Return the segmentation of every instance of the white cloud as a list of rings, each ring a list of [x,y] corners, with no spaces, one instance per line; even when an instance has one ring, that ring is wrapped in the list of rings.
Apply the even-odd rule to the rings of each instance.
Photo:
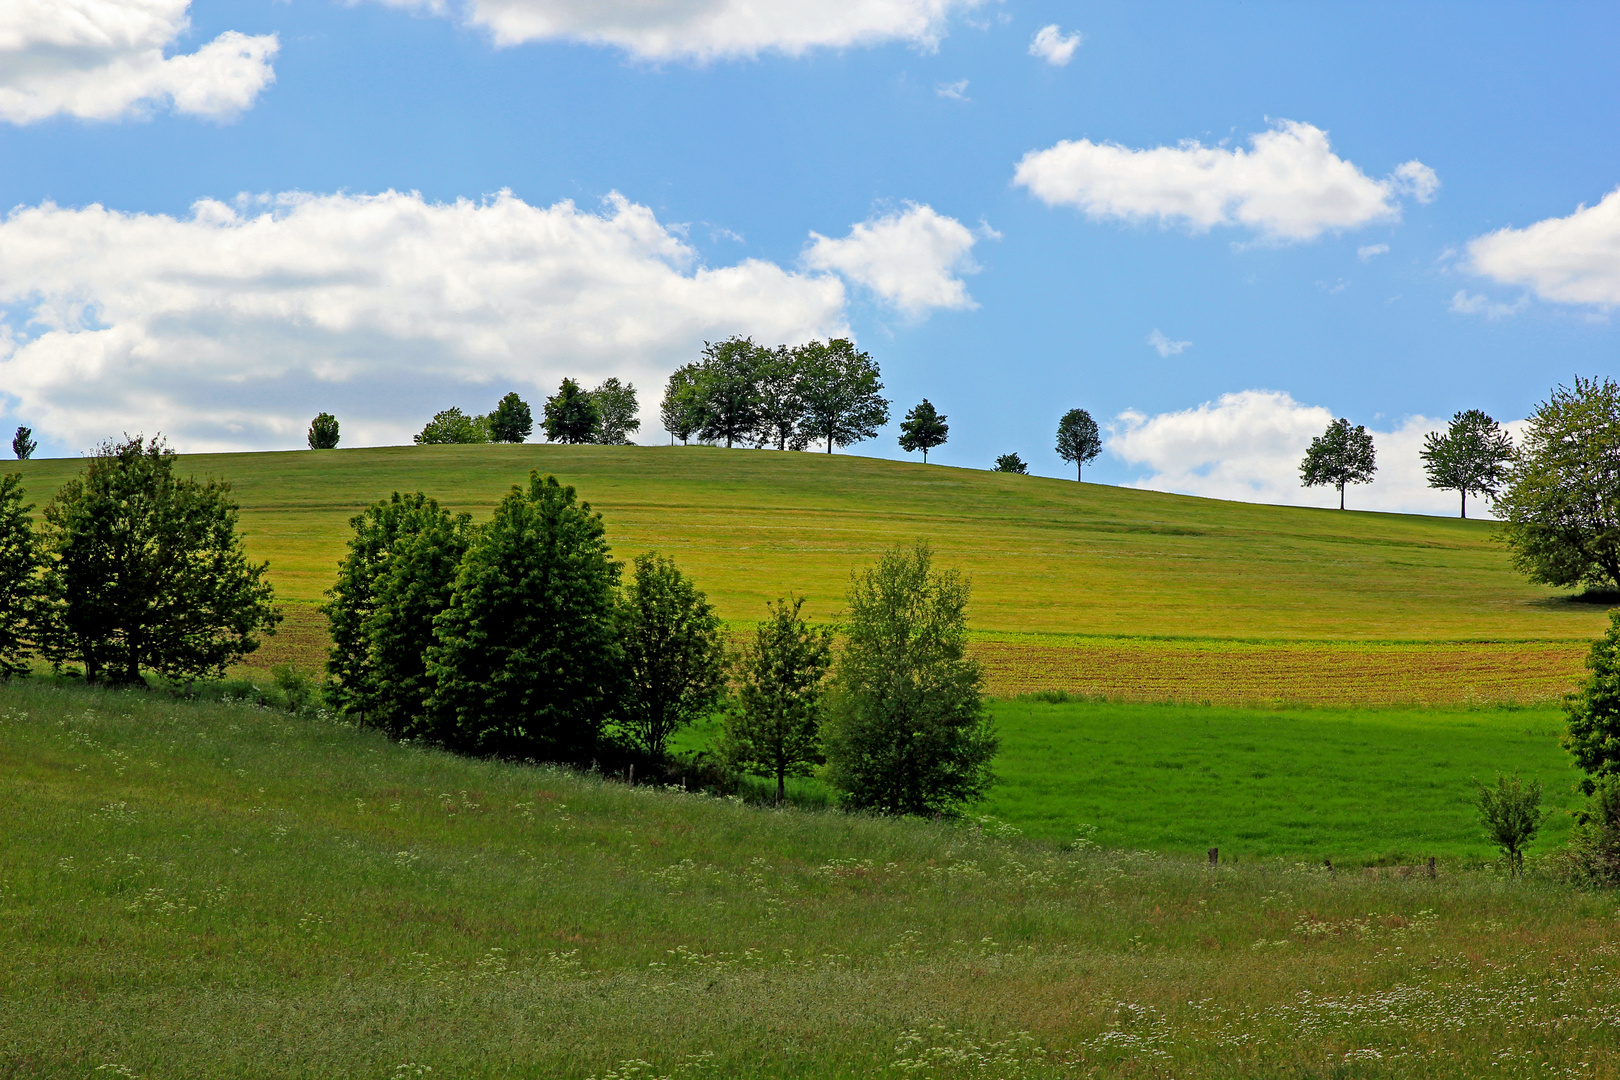
[[[226,119],[250,106],[275,77],[270,63],[280,47],[276,35],[252,36],[229,30],[191,54],[163,55],[187,31],[189,0],[8,0],[0,4],[0,119],[21,125],[61,114],[104,121],[170,106],[177,112]]]
[[[1251,227],[1272,240],[1308,240],[1325,232],[1399,218],[1401,195],[1430,200],[1439,182],[1433,171],[1415,161],[1400,166],[1388,179],[1375,180],[1332,152],[1327,133],[1309,124],[1284,120],[1271,130],[1251,137],[1252,150],[1207,147],[1193,140],[1175,146],[1136,150],[1118,144],[1063,140],[1048,149],[1028,152],[1017,165],[1014,180],[1049,205],[1072,205],[1094,218],[1141,219],[1182,222],[1199,232],[1218,225]]]
[[[48,434],[53,445],[79,450],[123,431],[163,431],[187,451],[300,446],[310,416],[327,408],[342,420],[345,445],[404,442],[433,412],[452,404],[483,411],[514,387],[534,404],[566,375],[593,381],[611,375],[633,380],[641,390],[645,435],[657,435],[657,396],[671,368],[694,357],[702,342],[742,332],[775,343],[845,332],[845,287],[835,276],[799,274],[756,259],[712,269],[649,209],[613,194],[598,214],[566,202],[534,207],[504,192],[480,202],[428,203],[418,195],[390,192],[374,195],[288,195],[198,202],[186,218],[50,205],[19,208],[0,221],[0,312],[25,310],[25,321],[0,319],[0,402],[14,419]]]
[[[1257,389],[1228,394],[1194,408],[1149,416],[1137,411],[1122,412],[1111,425],[1106,448],[1130,464],[1150,469],[1150,474],[1131,483],[1134,487],[1250,502],[1337,507],[1337,489],[1301,487],[1298,466],[1312,438],[1322,433],[1335,416],[1328,408],[1297,403],[1288,393]],[[1425,433],[1445,429],[1445,422],[1414,415],[1391,430],[1372,430],[1379,466],[1373,483],[1347,487],[1348,508],[1455,515],[1459,504],[1456,493],[1429,488],[1419,455]],[[1469,516],[1488,516],[1483,501],[1470,499]],[[1517,435],[1520,423],[1504,424]]]
[[[1386,254],[1390,249],[1388,243],[1378,243],[1380,244],[1364,245],[1357,248],[1357,256],[1361,261],[1366,262],[1379,255]]]
[[[966,90],[969,84],[969,80],[964,79],[951,83],[940,83],[936,85],[936,92],[938,96],[953,100],[964,101],[972,100],[966,96]]]
[[[1172,340],[1162,333],[1157,327],[1146,338],[1147,343],[1158,352],[1161,358],[1167,358],[1173,355],[1178,355],[1192,345],[1192,341],[1178,341]]]
[[[817,48],[842,48],[902,41],[930,51],[938,45],[951,15],[980,7],[986,0],[820,0],[816,3],[794,3],[775,0],[549,0],[381,0],[391,5],[450,15],[489,32],[499,47],[545,40],[561,40],[616,47],[637,58],[651,61],[684,60],[702,62],[776,52],[796,57]]]
[[[853,226],[847,238],[834,239],[812,232],[813,242],[804,250],[803,263],[812,270],[835,271],[867,288],[908,316],[917,317],[932,308],[968,309],[975,306],[959,274],[977,272],[970,253],[979,236],[995,239],[1000,236],[986,226],[978,235],[955,219],[938,213],[926,205],[907,203],[904,212],[877,217]]]
[[[1064,66],[1071,60],[1073,55],[1082,42],[1082,36],[1078,31],[1066,36],[1061,33],[1058,24],[1049,24],[1038,31],[1032,40],[1028,50],[1029,54],[1039,58],[1054,66]]]
[[[1620,187],[1589,208],[1583,205],[1567,217],[1546,219],[1522,229],[1506,228],[1472,240],[1468,246],[1469,270],[1502,283],[1528,286],[1541,298],[1561,303],[1595,305],[1606,308],[1620,305]]]
[[[1480,315],[1492,320],[1513,316],[1524,310],[1528,305],[1528,298],[1522,296],[1511,304],[1493,300],[1481,294],[1470,294],[1463,290],[1459,290],[1453,296],[1448,307],[1451,312],[1459,314]]]

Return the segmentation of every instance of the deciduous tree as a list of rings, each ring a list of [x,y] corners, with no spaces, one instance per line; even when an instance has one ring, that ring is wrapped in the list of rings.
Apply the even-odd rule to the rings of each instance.
[[[490,442],[489,418],[480,416],[468,416],[458,407],[451,407],[436,414],[413,439],[417,445],[481,444]]]
[[[1481,410],[1474,409],[1456,413],[1445,434],[1429,432],[1420,453],[1432,488],[1460,491],[1460,517],[1466,519],[1466,501],[1469,494],[1495,495],[1506,475],[1508,464],[1515,457],[1511,436]]]
[[[1585,663],[1588,672],[1576,689],[1562,699],[1567,727],[1561,741],[1585,775],[1580,788],[1590,795],[1598,782],[1606,778],[1620,780],[1620,610],[1611,612],[1609,628],[1591,645]]]
[[[993,471],[1018,474],[1027,474],[1027,465],[1016,452],[998,456]]]
[[[23,502],[22,474],[0,475],[0,682],[29,671],[29,659],[35,652],[36,621],[38,617],[42,585],[40,573],[44,561],[31,522],[32,505]]]
[[[808,436],[825,441],[827,452],[831,455],[834,445],[843,446],[875,437],[879,428],[889,421],[889,401],[878,393],[883,389],[878,367],[867,352],[859,351],[849,339],[833,339],[825,343],[813,341],[797,348],[803,373],[804,429]]]
[[[724,441],[727,448],[750,438],[758,429],[760,422],[760,397],[759,382],[763,366],[769,358],[769,351],[752,343],[751,339],[739,336],[717,343],[705,343],[697,384],[701,418],[699,436],[708,441]]]
[[[322,412],[312,422],[308,431],[308,448],[315,450],[336,448],[339,443],[340,424],[331,413]]]
[[[491,442],[517,444],[526,441],[533,432],[533,420],[530,406],[514,391],[508,393],[501,399],[496,408],[488,417],[488,428]]]
[[[724,650],[720,622],[703,594],[668,558],[653,552],[637,556],[632,574],[623,591],[618,634],[624,657],[625,675],[618,727],[640,751],[657,761],[665,756],[668,737],[712,709],[724,684]]]
[[[935,407],[925,398],[921,403],[908,412],[900,427],[899,445],[906,452],[922,451],[925,465],[929,450],[946,443],[948,435],[947,417],[937,413]]]
[[[773,446],[780,451],[804,449],[807,440],[801,428],[805,416],[804,375],[801,353],[783,346],[761,354],[758,382],[758,402],[759,424],[756,434],[756,446]]]
[[[630,434],[639,430],[640,425],[637,393],[633,384],[621,383],[617,377],[610,377],[589,393],[597,411],[598,421],[593,440],[606,445],[631,445]]]
[[[1542,786],[1539,780],[1525,784],[1516,772],[1511,777],[1499,775],[1495,789],[1476,781],[1475,805],[1479,813],[1479,820],[1488,837],[1503,853],[1512,877],[1523,874],[1524,849],[1535,836],[1547,816],[1541,808]]]
[[[684,446],[702,427],[703,408],[700,389],[701,367],[697,364],[685,364],[675,370],[668,381],[660,412],[660,422],[673,438],[679,438]]]
[[[584,390],[572,379],[564,377],[557,394],[548,398],[545,404],[543,425],[547,440],[567,444],[583,444],[595,441],[600,423],[600,412],[590,393]]]
[[[1340,495],[1340,510],[1345,508],[1345,484],[1370,482],[1376,470],[1376,459],[1373,439],[1363,426],[1351,427],[1346,419],[1340,418],[1331,422],[1324,434],[1313,439],[1300,466],[1302,482],[1305,487],[1336,486]]]
[[[1102,447],[1098,425],[1085,409],[1075,408],[1065,413],[1060,420],[1057,433],[1056,449],[1062,460],[1077,464],[1077,482],[1082,478],[1083,466],[1096,458]]]
[[[731,765],[750,774],[776,779],[778,806],[784,801],[786,777],[807,775],[823,760],[822,743],[826,683],[832,657],[833,639],[831,627],[812,628],[800,617],[804,597],[774,601],[769,605],[770,617],[759,623],[752,639],[744,645],[737,662],[737,704],[725,713],[722,754]]]

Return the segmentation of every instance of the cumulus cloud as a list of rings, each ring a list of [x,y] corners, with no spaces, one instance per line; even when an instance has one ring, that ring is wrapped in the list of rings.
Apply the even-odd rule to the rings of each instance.
[[[987,227],[976,233],[953,218],[938,213],[926,205],[907,203],[903,212],[875,217],[853,226],[847,238],[835,239],[811,232],[812,242],[804,251],[803,262],[809,269],[835,272],[868,289],[909,317],[918,317],[933,308],[965,309],[975,306],[960,275],[978,271],[970,253],[979,236],[1000,237]]]
[[[1388,243],[1378,243],[1380,244],[1364,245],[1357,248],[1357,256],[1363,263],[1379,255],[1387,253],[1390,249]]]
[[[1067,35],[1063,35],[1058,24],[1049,24],[1038,31],[1032,40],[1028,51],[1030,55],[1037,57],[1054,66],[1065,66],[1082,43],[1082,35],[1078,32]]]
[[[0,408],[68,450],[126,431],[165,432],[187,451],[300,446],[310,416],[325,408],[341,417],[346,445],[405,442],[431,413],[452,404],[481,412],[514,387],[534,402],[567,375],[590,382],[613,374],[634,381],[641,390],[646,433],[656,432],[656,396],[669,369],[694,356],[702,341],[744,332],[774,343],[844,333],[845,287],[836,277],[789,271],[755,259],[712,269],[649,209],[613,194],[596,214],[567,202],[533,207],[508,193],[445,204],[391,191],[374,195],[286,195],[198,202],[186,218],[42,205],[17,209],[0,221],[0,314],[15,313],[0,322]]]
[[[1250,227],[1273,241],[1309,240],[1325,232],[1399,218],[1401,196],[1429,201],[1440,184],[1433,170],[1413,160],[1382,180],[1374,180],[1352,163],[1334,154],[1326,132],[1306,123],[1283,121],[1271,130],[1252,136],[1250,150],[1207,147],[1192,139],[1174,147],[1133,149],[1114,143],[1064,140],[1047,149],[1028,152],[1017,164],[1014,181],[1051,206],[1071,205],[1093,218],[1137,219],[1156,218],[1163,223],[1180,222],[1200,232],[1218,225]]]
[[[1147,469],[1149,474],[1130,483],[1139,488],[1250,502],[1337,507],[1337,489],[1301,487],[1298,466],[1312,438],[1322,433],[1335,416],[1328,408],[1300,403],[1284,392],[1257,389],[1231,393],[1189,409],[1149,415],[1134,410],[1122,413],[1112,422],[1105,448],[1130,464]],[[1445,514],[1457,513],[1457,494],[1429,488],[1419,455],[1426,433],[1445,429],[1445,421],[1413,415],[1389,430],[1372,430],[1379,467],[1373,483],[1347,488],[1347,506],[1358,509]],[[1470,501],[1470,515],[1486,516],[1486,507]],[[1516,434],[1522,423],[1504,424]]]
[[[1505,228],[1473,240],[1468,246],[1469,270],[1502,283],[1527,286],[1544,300],[1609,308],[1620,304],[1620,187],[1589,208],[1583,204],[1567,217],[1546,219],[1522,229]]]
[[[1145,340],[1163,359],[1173,355],[1178,355],[1192,345],[1192,341],[1178,341],[1172,340],[1162,333],[1158,328],[1154,328]]]
[[[189,0],[11,0],[0,5],[0,119],[19,125],[62,114],[101,121],[171,107],[179,113],[226,119],[250,106],[274,77],[271,61],[280,47],[276,35],[250,36],[229,30],[190,54],[164,55],[188,28]]]
[[[1480,315],[1493,320],[1511,316],[1520,313],[1528,304],[1527,298],[1521,297],[1511,304],[1493,300],[1483,295],[1468,293],[1464,290],[1459,290],[1453,296],[1448,308],[1452,313],[1475,315]]]
[[[638,59],[707,61],[754,56],[767,51],[796,57],[814,49],[878,45],[895,40],[929,50],[936,48],[952,15],[980,7],[986,0],[821,0],[817,3],[784,3],[779,0],[599,0],[587,4],[576,0],[381,0],[391,5],[449,15],[488,31],[497,45],[508,46],[543,40],[561,40],[615,47]]]

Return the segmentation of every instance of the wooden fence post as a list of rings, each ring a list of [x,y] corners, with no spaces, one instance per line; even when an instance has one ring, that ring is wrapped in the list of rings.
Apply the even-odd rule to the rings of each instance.
[[[1218,866],[1218,847],[1212,847],[1208,849],[1208,863],[1211,868]]]

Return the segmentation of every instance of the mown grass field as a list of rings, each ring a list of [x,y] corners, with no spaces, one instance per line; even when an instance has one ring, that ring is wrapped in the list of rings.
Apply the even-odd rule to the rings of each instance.
[[[1614,897],[1574,892],[1539,877],[1520,883],[1442,859],[1436,879],[1327,872],[1313,861],[1247,860],[1212,871],[1198,859],[1060,846],[951,824],[761,809],[533,767],[471,761],[388,742],[374,733],[272,711],[33,683],[0,687],[0,1077],[671,1077],[1610,1077],[1620,1074],[1620,961]]]
[[[1578,676],[1585,644],[1605,623],[1605,611],[1528,584],[1511,571],[1489,523],[1419,516],[1260,506],[862,457],[694,447],[574,447],[525,445],[413,447],[186,457],[186,468],[234,483],[253,556],[266,559],[289,616],[280,639],[270,641],[255,666],[290,659],[318,671],[326,634],[315,606],[331,582],[355,512],[393,491],[423,490],[480,518],[532,468],[555,473],[603,512],[616,554],[625,559],[651,547],[671,553],[738,628],[761,616],[766,600],[790,591],[806,595],[812,618],[837,618],[850,572],[893,543],[929,539],[944,565],[960,568],[974,579],[972,621],[996,694],[1061,688],[1148,700],[1385,703],[1549,700]],[[41,502],[83,465],[78,459],[19,462],[32,499]]]

